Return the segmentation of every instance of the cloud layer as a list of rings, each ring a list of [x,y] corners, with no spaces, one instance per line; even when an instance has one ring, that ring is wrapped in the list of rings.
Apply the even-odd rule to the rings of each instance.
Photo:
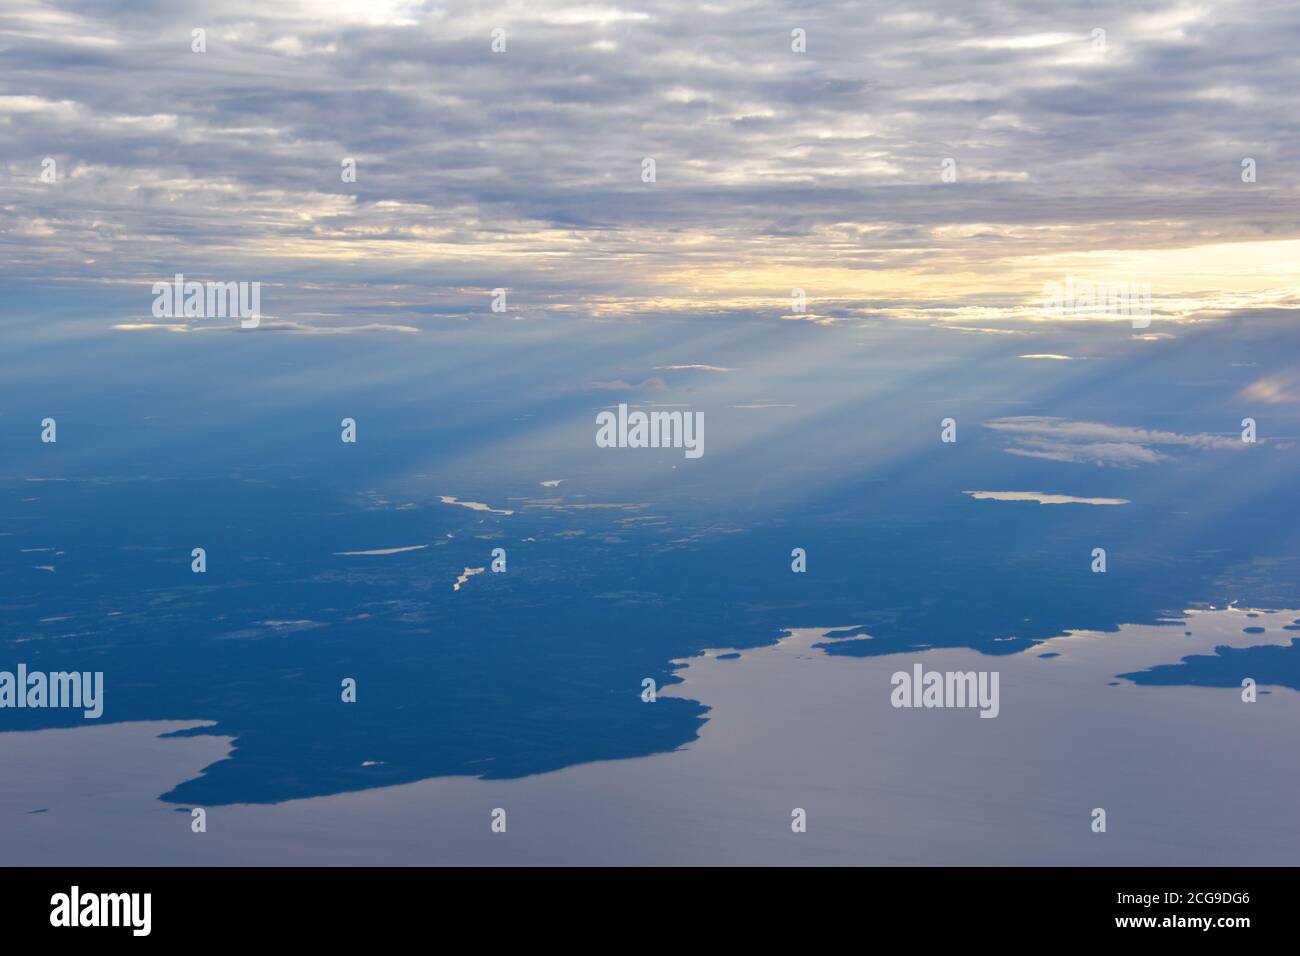
[[[1128,467],[1168,460],[1172,457],[1154,446],[1178,446],[1190,448],[1240,451],[1248,447],[1238,436],[1199,434],[1186,435],[1173,432],[1041,416],[1013,416],[986,422],[984,426],[1007,435],[1014,444],[1004,449],[1008,454],[1057,461]]]
[[[1298,179],[1292,151],[1300,126],[1294,106],[1300,9],[1288,4],[1091,4],[1085,12],[981,0],[868,10],[850,3],[649,2],[632,7],[520,2],[477,5],[377,2],[52,4],[15,0],[0,15],[4,276],[9,281],[55,280],[87,290],[116,282],[138,287],[174,272],[277,283],[267,308],[287,323],[398,331],[486,313],[491,289],[510,289],[511,316],[768,315],[828,322],[877,318],[928,319],[969,327],[1041,319],[1035,301],[1043,281],[1083,272],[1151,281],[1158,317],[1180,322],[1196,312],[1293,301]],[[125,326],[149,321],[143,293],[137,313],[114,316]],[[1244,156],[1258,163],[1257,183],[1240,181]],[[206,53],[191,52],[192,30],[206,29]],[[793,287],[806,289],[806,312],[790,309]],[[56,160],[57,182],[40,181],[44,158]],[[1251,247],[1239,263],[1208,250]],[[342,160],[356,160],[356,182],[341,181]],[[806,31],[806,53],[791,49],[794,29]],[[956,182],[941,181],[943,160],[954,159]],[[644,159],[656,160],[655,182],[642,181]],[[492,52],[492,31],[504,30],[505,52]]]

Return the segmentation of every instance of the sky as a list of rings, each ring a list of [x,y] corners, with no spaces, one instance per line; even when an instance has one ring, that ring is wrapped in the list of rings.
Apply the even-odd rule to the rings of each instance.
[[[1150,284],[1155,328],[1207,322],[1241,309],[1295,308],[1296,88],[1299,12],[1288,3],[919,3],[901,7],[852,3],[440,4],[400,3],[44,3],[10,0],[0,13],[5,283],[56,282],[69,297],[120,303],[122,327],[154,324],[140,287],[178,272],[200,279],[263,281],[266,321],[296,330],[359,329],[405,334],[488,312],[492,288],[507,288],[510,319],[637,320],[668,314],[839,323],[894,319],[983,329],[1042,324],[1043,283],[1072,276]],[[43,158],[57,161],[57,182],[40,181]],[[192,30],[205,29],[206,53],[192,52]],[[791,309],[791,289],[806,290],[806,311]],[[356,182],[342,182],[341,163],[356,160]],[[1255,182],[1242,182],[1245,158],[1255,160]],[[655,160],[654,183],[642,181],[644,159]],[[493,30],[504,31],[504,51],[493,53]],[[940,178],[950,158],[956,181]]]

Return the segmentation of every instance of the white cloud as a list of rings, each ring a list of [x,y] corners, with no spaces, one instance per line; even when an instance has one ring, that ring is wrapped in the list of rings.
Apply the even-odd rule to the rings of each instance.
[[[1116,498],[1090,498],[1033,491],[963,491],[962,493],[979,500],[1014,501],[1025,501],[1048,505],[1067,504],[1082,504],[1100,506],[1118,506],[1132,503],[1128,499]]]
[[[1056,461],[1128,467],[1170,460],[1171,456],[1151,446],[1175,446],[1199,449],[1240,450],[1245,446],[1238,437],[1203,433],[1187,435],[1174,432],[1042,416],[1017,416],[997,419],[985,423],[985,427],[1009,435],[1016,444],[1005,449],[1008,454]]]

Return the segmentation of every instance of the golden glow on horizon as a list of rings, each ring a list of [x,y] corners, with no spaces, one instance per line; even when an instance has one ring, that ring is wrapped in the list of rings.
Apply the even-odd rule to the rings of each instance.
[[[1223,242],[1175,248],[1061,250],[1071,236],[1064,227],[1040,227],[1026,231],[989,224],[946,225],[930,230],[935,243],[927,248],[872,249],[850,240],[855,234],[880,239],[875,227],[844,223],[809,238],[746,240],[700,231],[619,235],[600,245],[577,230],[512,228],[456,234],[445,228],[396,221],[390,228],[322,230],[320,237],[259,239],[210,248],[215,252],[321,262],[379,261],[426,264],[430,270],[472,258],[509,276],[512,261],[567,277],[548,299],[517,303],[519,308],[586,313],[598,318],[701,311],[752,311],[793,320],[828,322],[836,307],[850,307],[901,320],[977,323],[1057,321],[1114,321],[1098,317],[1049,315],[1042,307],[1045,282],[1149,283],[1152,312],[1166,322],[1202,322],[1209,313],[1249,308],[1296,307],[1300,302],[1300,240]],[[968,238],[982,233],[1001,237],[998,255]],[[808,304],[801,315],[791,308],[791,290],[804,289]],[[575,291],[592,275],[609,277],[584,293]],[[452,293],[473,296],[476,290],[463,289]],[[608,291],[612,286],[629,290],[619,295]]]

